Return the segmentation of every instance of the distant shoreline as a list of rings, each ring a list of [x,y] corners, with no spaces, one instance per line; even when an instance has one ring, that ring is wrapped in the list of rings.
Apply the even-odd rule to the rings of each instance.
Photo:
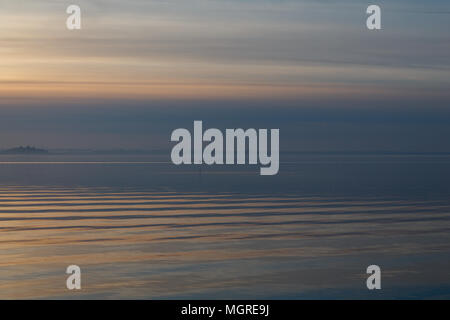
[[[25,147],[21,146],[19,147],[13,148],[0,151],[0,154],[9,154],[20,155],[29,154],[33,155],[40,154],[48,154],[49,152],[48,150],[27,146]]]

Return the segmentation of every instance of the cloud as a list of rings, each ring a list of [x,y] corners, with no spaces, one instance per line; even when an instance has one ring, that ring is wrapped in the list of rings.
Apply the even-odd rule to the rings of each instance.
[[[65,29],[65,9],[62,3],[51,1],[30,4],[26,2],[8,2],[2,14],[3,28],[0,32],[2,81],[11,83],[42,81],[42,92],[53,91],[51,86],[45,87],[48,82],[85,82],[90,89],[89,83],[121,82],[125,84],[142,83],[145,92],[153,90],[145,84],[158,82],[173,83],[171,89],[161,88],[161,95],[186,96],[186,90],[206,95],[210,88],[203,83],[212,85],[224,92],[230,92],[230,84],[240,96],[239,87],[247,85],[248,95],[258,92],[267,92],[265,85],[272,85],[275,96],[284,96],[291,86],[297,86],[300,93],[308,85],[321,84],[325,91],[334,91],[322,84],[330,83],[338,84],[347,91],[350,86],[363,83],[377,85],[381,83],[394,87],[448,86],[450,81],[447,75],[450,64],[450,45],[442,25],[449,24],[445,20],[425,15],[420,26],[403,23],[409,14],[398,11],[399,5],[383,5],[383,17],[386,27],[379,33],[368,32],[364,26],[365,13],[364,6],[355,1],[336,2],[332,1],[313,2],[309,1],[182,1],[78,1],[82,8],[83,28],[80,32],[71,32]],[[90,95],[84,86],[73,86],[73,95]],[[200,89],[182,88],[179,83],[197,84]],[[139,95],[136,89],[129,85],[128,96]],[[19,88],[17,95],[27,95],[26,86]],[[107,92],[106,88],[98,86],[99,92]],[[261,88],[257,91],[250,89],[259,84]],[[118,87],[114,85],[109,88],[112,93]]]
[[[440,136],[448,136],[448,128],[450,48],[448,33],[450,26],[448,1],[381,1],[383,30],[372,33],[365,28],[365,4],[355,0],[342,1],[216,0],[117,1],[77,1],[82,9],[82,31],[68,31],[65,27],[65,3],[58,1],[2,1],[0,16],[0,125],[2,137],[11,144],[32,144],[59,147],[70,141],[72,146],[133,146],[167,145],[166,139],[171,129],[187,125],[197,117],[209,122],[211,126],[230,125],[271,127],[276,126],[302,140],[291,139],[289,145],[294,149],[360,148],[370,142],[369,148],[405,148],[409,150],[448,150],[448,142],[438,142]]]

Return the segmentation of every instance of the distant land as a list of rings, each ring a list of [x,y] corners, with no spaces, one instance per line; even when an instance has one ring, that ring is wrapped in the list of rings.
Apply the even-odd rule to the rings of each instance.
[[[27,146],[25,147],[21,146],[19,147],[13,148],[0,151],[0,154],[47,154],[49,153],[48,150]]]

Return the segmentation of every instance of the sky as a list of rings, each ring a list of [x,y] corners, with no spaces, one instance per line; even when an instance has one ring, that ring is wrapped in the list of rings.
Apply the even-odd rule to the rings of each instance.
[[[450,152],[450,3],[446,1],[376,1],[382,10],[382,31],[368,31],[365,24],[367,3],[353,0],[334,1],[248,0],[158,0],[100,1],[0,0],[0,148],[29,144],[49,148],[137,148],[148,149],[169,148],[170,132],[179,127],[192,127],[193,120],[203,120],[206,126],[219,128],[242,127],[280,128],[283,150],[347,151]],[[81,6],[82,30],[72,31],[66,29],[66,8],[70,3]]]

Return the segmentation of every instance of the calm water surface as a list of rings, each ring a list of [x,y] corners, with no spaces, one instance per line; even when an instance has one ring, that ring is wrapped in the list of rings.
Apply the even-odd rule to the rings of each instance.
[[[26,157],[0,156],[0,298],[227,298],[450,298],[450,155],[305,155],[286,157],[277,177],[260,177],[258,167],[177,167],[167,163],[165,157],[133,156],[54,155]],[[73,263],[82,268],[82,291],[74,292],[65,289],[66,267]],[[371,263],[382,267],[382,291],[367,291],[365,270]]]

